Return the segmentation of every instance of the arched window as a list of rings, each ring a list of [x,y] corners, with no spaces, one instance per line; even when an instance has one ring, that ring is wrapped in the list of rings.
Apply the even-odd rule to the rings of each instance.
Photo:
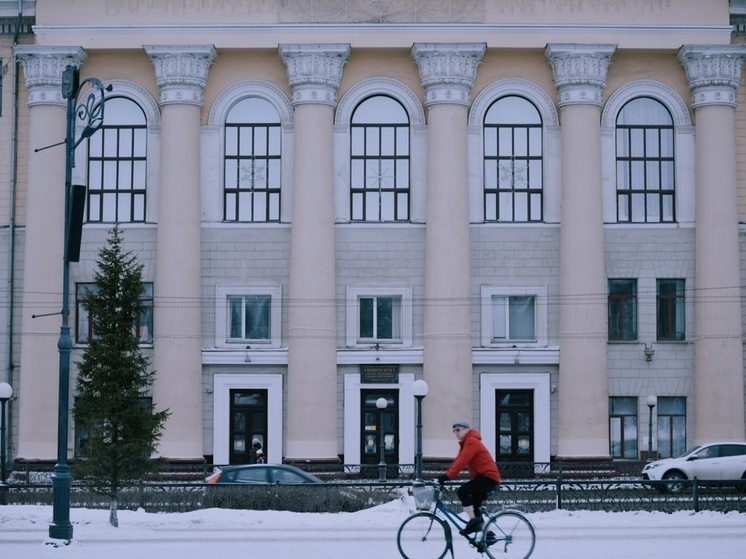
[[[408,221],[410,198],[410,127],[408,114],[399,102],[385,95],[376,95],[366,99],[357,106],[351,118],[351,180],[351,221]]]
[[[484,154],[484,220],[488,222],[541,222],[543,218],[543,141],[542,121],[539,111],[531,102],[521,96],[505,96],[493,103],[485,114],[483,130]]]
[[[147,125],[145,115],[141,107],[133,101],[124,97],[106,98],[103,125],[88,141],[88,189],[87,222],[144,222],[146,213],[146,181]]]
[[[275,107],[267,100],[257,97],[248,97],[236,103],[228,112],[225,123],[224,221],[257,222],[280,222],[281,161],[281,126],[280,117]]]
[[[648,97],[639,97],[627,102],[619,112],[616,122],[616,170],[617,222],[646,223],[675,223],[674,125],[671,114],[661,102]]]

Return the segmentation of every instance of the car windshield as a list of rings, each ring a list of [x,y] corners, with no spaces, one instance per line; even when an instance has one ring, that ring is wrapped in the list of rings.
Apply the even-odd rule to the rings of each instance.
[[[674,458],[678,458],[689,455],[701,449],[703,445],[699,445],[690,448],[683,453]]]

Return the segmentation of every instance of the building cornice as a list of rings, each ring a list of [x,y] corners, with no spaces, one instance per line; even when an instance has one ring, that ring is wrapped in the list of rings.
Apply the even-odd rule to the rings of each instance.
[[[66,44],[69,40],[88,48],[135,48],[141,45],[141,36],[160,36],[164,42],[195,42],[199,36],[214,43],[217,48],[274,48],[292,36],[299,43],[327,43],[330,37],[346,37],[353,48],[410,48],[414,42],[467,42],[476,39],[485,41],[488,48],[543,48],[549,42],[575,42],[594,43],[613,37],[620,48],[649,49],[677,49],[683,44],[730,44],[733,27],[729,25],[684,25],[544,24],[468,23],[391,24],[387,23],[345,24],[304,23],[298,24],[228,24],[151,24],[34,26],[35,33],[43,42],[51,44]],[[131,36],[132,46],[126,43]]]

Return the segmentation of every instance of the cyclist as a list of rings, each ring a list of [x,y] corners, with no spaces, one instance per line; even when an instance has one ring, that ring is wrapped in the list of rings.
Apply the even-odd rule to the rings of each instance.
[[[482,442],[480,433],[476,430],[471,428],[469,423],[465,421],[457,421],[452,425],[453,431],[459,442],[460,449],[458,454],[446,472],[437,478],[438,482],[442,484],[451,479],[455,479],[462,470],[468,467],[469,480],[458,488],[457,494],[469,519],[464,529],[459,532],[465,536],[471,533],[479,531],[483,525],[480,508],[487,494],[495,488],[501,481],[500,473],[496,463]]]

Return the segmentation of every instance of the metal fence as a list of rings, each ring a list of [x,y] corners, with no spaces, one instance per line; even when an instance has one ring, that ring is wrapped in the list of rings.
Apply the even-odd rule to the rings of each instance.
[[[741,480],[709,482],[675,480],[677,492],[669,491],[671,482],[615,479],[569,480],[558,477],[553,480],[505,480],[486,502],[487,508],[515,508],[528,512],[540,512],[553,510],[622,512],[627,511],[694,511],[746,512],[746,494]],[[271,509],[301,512],[334,512],[359,510],[406,496],[412,480],[378,481],[348,480],[298,486],[263,486],[239,484],[223,484],[209,485],[204,483],[158,482],[143,483],[122,491],[119,496],[119,508],[126,511],[141,508],[150,512],[181,512],[214,507],[261,510]],[[52,484],[13,483],[0,488],[0,504],[52,504]],[[73,483],[70,499],[71,507],[109,508],[109,498]],[[450,482],[443,496],[458,510],[456,492],[457,482]]]

